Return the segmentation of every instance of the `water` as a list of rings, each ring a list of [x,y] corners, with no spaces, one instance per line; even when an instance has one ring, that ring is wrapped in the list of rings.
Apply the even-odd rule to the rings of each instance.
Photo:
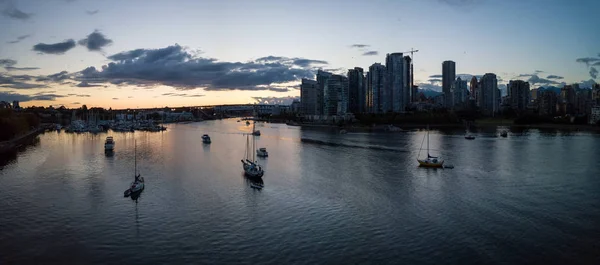
[[[600,264],[600,232],[600,136],[594,133],[528,130],[510,132],[509,138],[494,138],[495,130],[479,132],[475,141],[464,140],[461,132],[430,132],[432,155],[441,154],[456,168],[441,170],[416,168],[416,160],[424,131],[393,134],[349,133],[341,136],[334,131],[290,127],[282,124],[259,124],[262,136],[256,138],[258,146],[267,148],[271,157],[259,160],[266,170],[263,190],[254,190],[242,175],[241,162],[246,138],[239,133],[251,131],[243,122],[225,120],[170,125],[165,133],[112,133],[116,142],[116,153],[107,157],[102,150],[106,135],[47,133],[40,136],[40,141],[6,162],[0,171],[0,264],[58,263],[115,264],[365,264]],[[136,201],[122,196],[133,177],[134,139],[137,143],[138,168],[146,180],[146,188]],[[212,137],[212,145],[204,145],[199,137],[206,132]]]

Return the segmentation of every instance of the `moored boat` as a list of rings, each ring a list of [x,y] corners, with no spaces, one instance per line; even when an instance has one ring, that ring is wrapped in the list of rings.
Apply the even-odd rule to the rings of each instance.
[[[443,168],[444,160],[439,157],[433,156],[430,155],[429,150],[429,127],[428,125],[427,132],[427,133],[425,137],[427,138],[427,156],[425,159],[421,159],[417,158],[420,167],[435,168]],[[423,143],[422,144],[419,153],[418,157],[422,148]]]
[[[205,133],[202,137],[202,139],[203,143],[210,144],[211,142],[211,138],[206,134]]]
[[[134,148],[134,180],[130,185],[130,186],[126,191],[125,189],[124,195],[125,197],[132,196],[137,193],[142,191],[143,190],[145,186],[145,182],[143,177],[137,172],[137,151],[136,153],[137,148],[135,146]]]
[[[259,157],[268,157],[268,153],[266,149],[266,148],[263,147],[256,150],[256,155]]]

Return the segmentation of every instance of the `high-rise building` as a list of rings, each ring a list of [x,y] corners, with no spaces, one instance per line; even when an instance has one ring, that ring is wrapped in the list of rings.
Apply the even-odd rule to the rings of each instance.
[[[470,85],[469,90],[470,98],[475,99],[477,99],[477,95],[478,85],[479,84],[476,76],[473,76],[470,81]]]
[[[510,80],[507,87],[507,91],[509,99],[509,107],[518,112],[525,111],[529,102],[530,98],[530,86],[529,82],[527,82],[520,80]]]
[[[405,97],[404,88],[405,84],[404,77],[406,73],[404,70],[405,61],[402,53],[393,53],[391,54],[387,54],[386,59],[386,68],[387,72],[386,81],[386,87],[383,97],[384,101],[383,108],[384,112],[389,112],[389,111],[398,113],[404,111],[406,107],[404,97]]]
[[[325,115],[331,116],[336,115],[346,115],[348,108],[348,95],[349,85],[348,78],[344,76],[340,75],[331,75],[325,83],[324,91],[325,109]]]
[[[304,77],[301,81],[300,91],[301,90],[300,112],[305,115],[317,115],[317,96],[319,88],[319,84],[314,80],[304,79]]]
[[[573,85],[565,85],[561,90],[559,102],[560,107],[560,111],[562,115],[569,114],[575,114],[576,94],[575,89],[577,88]],[[578,89],[578,84],[577,87]]]
[[[410,56],[404,56],[404,62],[403,67],[404,71],[403,78],[404,82],[403,87],[403,106],[402,111],[404,111],[406,107],[408,107],[411,102],[413,102],[412,97],[413,99],[412,90],[411,69],[411,65],[412,65]]]
[[[323,71],[318,69],[317,76],[318,89],[317,94],[317,99],[316,108],[317,106],[316,114],[319,115],[325,115],[325,104],[324,93],[324,89],[326,82],[326,81],[332,74],[333,73]]]
[[[384,113],[384,93],[386,86],[386,73],[387,75],[386,67],[379,63],[375,63],[369,67],[369,71],[367,74],[367,102],[368,112],[373,113]]]
[[[486,73],[480,80],[480,109],[482,113],[487,116],[494,116],[498,112],[500,103],[500,94],[498,89],[497,78],[495,74],[491,73]]]
[[[366,95],[366,90],[364,84],[364,78],[363,69],[359,67],[355,67],[354,69],[348,69],[349,91],[349,104],[348,111],[352,113],[365,113]]]
[[[535,101],[537,100],[537,97],[538,89],[531,89],[530,94],[530,100]]]
[[[451,92],[452,98],[452,108],[457,109],[463,108],[465,103],[467,99],[467,94],[468,90],[467,85],[467,80],[463,81],[460,77],[458,77],[453,84],[452,89],[452,94]]]
[[[555,116],[556,112],[556,107],[558,99],[556,94],[554,91],[548,90],[541,90],[543,91],[538,91],[538,114],[541,116],[548,116],[552,117]]]
[[[600,84],[594,84],[592,87],[592,103],[596,105],[600,105]]]
[[[445,101],[444,107],[448,108],[452,108],[452,97],[451,92],[453,84],[456,78],[456,70],[454,61],[444,61],[442,64],[442,91],[445,97]]]
[[[580,115],[588,115],[591,113],[592,101],[592,90],[590,89],[580,89],[576,91],[576,94],[575,114]]]

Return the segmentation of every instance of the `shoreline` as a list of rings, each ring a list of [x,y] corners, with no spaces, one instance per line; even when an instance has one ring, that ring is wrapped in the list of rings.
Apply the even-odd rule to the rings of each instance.
[[[600,131],[600,126],[585,124],[550,124],[546,123],[538,124],[520,124],[494,123],[492,122],[483,124],[475,122],[474,127],[479,128],[501,127],[514,128],[545,129],[571,130],[584,131]],[[342,126],[327,124],[320,124],[302,123],[295,125],[291,125],[286,123],[288,126],[314,128],[328,128],[333,129],[333,128],[357,131],[387,131],[387,124],[381,124],[373,126],[357,125],[348,125]],[[429,125],[429,128],[439,128],[454,129],[452,128],[460,129],[465,128],[463,124],[405,124],[401,125],[393,125],[406,132],[406,129],[426,129]]]
[[[40,134],[44,132],[45,130],[44,126],[41,126],[37,128],[32,130],[31,130],[25,134],[24,134],[13,139],[1,142],[0,143],[0,154],[9,153],[7,152],[13,151],[21,146],[25,142],[30,140],[36,137]]]

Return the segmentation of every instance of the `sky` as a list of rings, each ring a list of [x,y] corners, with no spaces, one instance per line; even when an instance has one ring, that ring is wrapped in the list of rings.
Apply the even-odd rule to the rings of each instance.
[[[357,66],[366,69],[373,63],[384,63],[386,53],[420,50],[414,54],[415,83],[424,89],[440,90],[441,65],[444,60],[455,60],[457,73],[466,77],[488,73],[497,73],[501,87],[513,79],[529,80],[533,87],[579,83],[585,88],[600,80],[600,24],[597,16],[600,0],[373,0],[369,1],[307,0],[302,1],[280,0],[177,0],[163,1],[133,0],[0,0],[0,100],[20,100],[22,106],[52,106],[123,108],[260,103],[287,103],[300,96],[299,85],[301,78],[313,78],[318,68],[342,74]]]

